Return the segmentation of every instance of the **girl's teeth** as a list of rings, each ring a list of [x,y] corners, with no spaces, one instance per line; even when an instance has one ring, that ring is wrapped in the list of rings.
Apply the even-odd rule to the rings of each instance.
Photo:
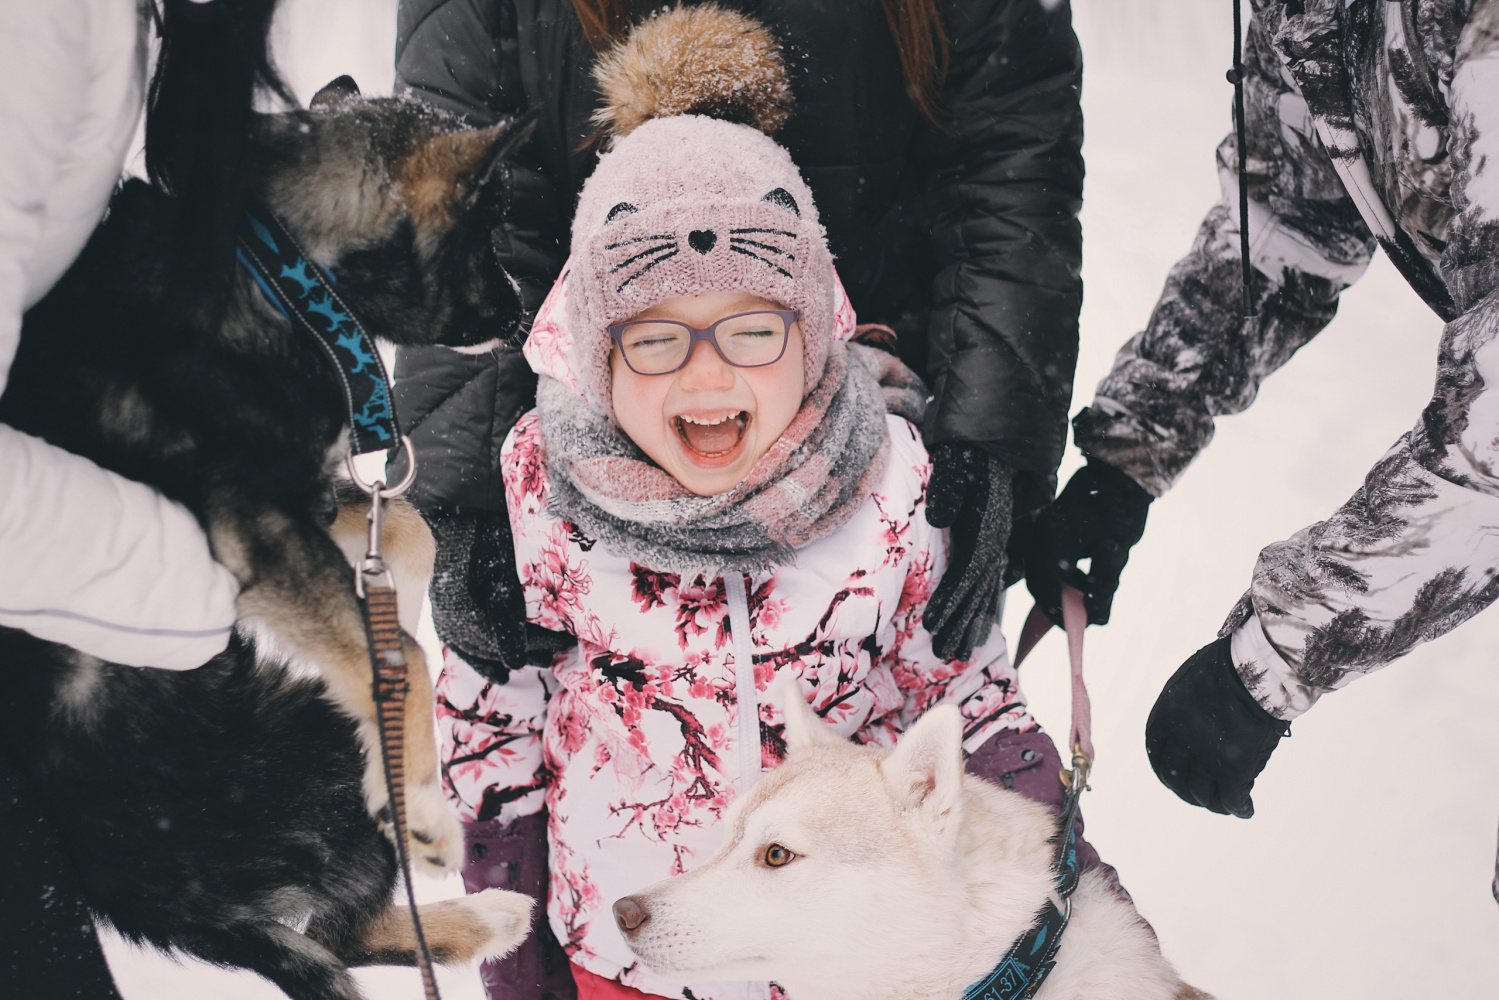
[[[741,411],[726,415],[716,420],[705,420],[697,419],[684,415],[679,418],[686,422],[702,426],[716,426],[729,420],[734,419],[740,416]]]
[[[676,430],[682,441],[690,450],[706,457],[715,457],[726,454],[734,449],[743,438],[748,422],[748,416],[743,410],[714,421],[695,420],[682,415],[675,418]]]

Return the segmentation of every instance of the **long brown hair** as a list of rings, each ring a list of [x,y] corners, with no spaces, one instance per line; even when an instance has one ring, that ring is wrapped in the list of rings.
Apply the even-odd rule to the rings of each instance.
[[[938,14],[935,0],[881,0],[900,57],[902,72],[910,98],[917,109],[930,122],[940,126],[941,107],[938,92],[949,68],[949,41]],[[632,22],[632,0],[571,0],[590,46],[598,53],[626,37]]]

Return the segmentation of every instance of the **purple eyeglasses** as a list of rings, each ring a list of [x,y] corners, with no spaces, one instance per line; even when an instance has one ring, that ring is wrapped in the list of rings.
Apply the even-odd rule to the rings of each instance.
[[[708,341],[725,363],[735,367],[750,368],[767,366],[780,360],[785,351],[791,325],[797,321],[798,313],[793,310],[758,310],[724,317],[702,330],[679,321],[655,320],[633,321],[609,326],[608,331],[630,370],[641,375],[661,375],[673,373],[685,367],[699,341]]]

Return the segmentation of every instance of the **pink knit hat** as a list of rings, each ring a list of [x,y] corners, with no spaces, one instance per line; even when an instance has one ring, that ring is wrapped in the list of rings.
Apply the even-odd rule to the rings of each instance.
[[[707,4],[675,8],[645,22],[595,70],[610,106],[596,118],[613,128],[617,136],[582,189],[572,231],[571,267],[566,275],[567,319],[574,340],[576,373],[587,398],[604,413],[612,413],[609,327],[670,298],[739,289],[798,311],[804,344],[806,389],[809,393],[821,378],[833,335],[836,274],[810,191],[787,152],[757,127],[684,111],[705,110],[771,127],[784,120],[789,93],[775,43],[762,24]]]

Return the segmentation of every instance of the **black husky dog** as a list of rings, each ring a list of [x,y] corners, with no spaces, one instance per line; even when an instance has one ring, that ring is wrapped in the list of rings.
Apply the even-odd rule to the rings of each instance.
[[[173,203],[153,187],[127,182],[113,200],[106,220],[63,280],[27,314],[0,421],[157,488],[195,513],[241,586],[241,630],[228,652],[185,674],[113,666],[65,647],[0,628],[0,679],[10,693],[2,739],[39,791],[83,874],[83,894],[93,910],[131,938],[256,970],[296,999],[358,996],[344,966],[358,962],[411,963],[412,937],[405,911],[390,905],[395,855],[375,819],[386,809],[365,633],[341,542],[329,534],[336,506],[333,481],[347,433],[346,406],[319,347],[267,300],[248,273],[238,273],[228,307],[220,317],[205,316],[174,291],[167,234]],[[512,284],[495,262],[489,233],[503,209],[504,157],[524,137],[524,127],[472,130],[406,99],[358,99],[348,86],[326,87],[308,109],[256,120],[252,191],[314,260],[333,273],[342,297],[375,335],[403,344],[477,345],[510,334],[522,316]],[[414,865],[430,872],[450,872],[460,860],[461,828],[442,797],[434,759],[432,691],[421,649],[407,639],[411,684],[405,730],[409,846]],[[440,905],[424,921],[439,960],[503,954],[525,935],[528,899],[499,891]],[[393,563],[406,554],[409,579],[430,571],[430,536],[410,508],[394,510],[386,535]],[[362,542],[361,515],[353,507],[338,514],[334,531],[347,549]],[[285,664],[312,665],[320,678],[296,680]],[[407,588],[408,605],[419,604],[420,586]]]

